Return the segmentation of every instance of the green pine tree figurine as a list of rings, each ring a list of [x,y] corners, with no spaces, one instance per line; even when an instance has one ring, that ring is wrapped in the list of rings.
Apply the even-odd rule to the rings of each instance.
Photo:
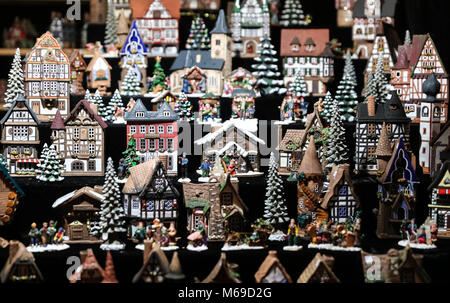
[[[121,94],[127,96],[133,96],[140,95],[140,83],[138,80],[136,73],[130,68],[127,73],[124,80],[122,81],[121,86]]]
[[[329,134],[327,142],[326,157],[327,163],[326,167],[331,168],[336,165],[343,164],[348,162],[348,150],[345,139],[345,130],[342,124],[341,117],[338,108],[338,102],[334,99],[332,106],[332,113],[330,125]]]
[[[335,98],[338,103],[339,108],[339,112],[342,120],[348,122],[352,122],[356,121],[356,109],[358,101],[356,92],[354,90],[354,86],[352,83],[352,79],[345,74],[344,75],[338,86],[336,93]]]
[[[130,172],[129,169],[134,166],[138,165],[140,162],[140,158],[137,154],[136,139],[135,141],[134,135],[130,134],[127,146],[127,149],[123,152],[122,153],[124,157],[124,162],[127,166],[126,172],[126,176],[129,176]]]
[[[98,115],[102,117],[102,118],[106,117],[106,110],[105,106],[103,102],[103,99],[98,90],[97,89],[93,97],[91,98],[90,103],[93,104],[97,105],[97,111]]]
[[[157,56],[159,57],[156,57],[156,61],[154,67],[153,76],[153,80],[150,88],[153,94],[154,93],[155,94],[166,89],[167,88],[167,84],[166,77],[164,70],[161,65],[161,57]]]
[[[326,118],[329,120],[331,117],[333,113],[333,98],[330,92],[328,90],[327,93],[323,101],[322,107],[323,109],[320,113],[321,116]]]

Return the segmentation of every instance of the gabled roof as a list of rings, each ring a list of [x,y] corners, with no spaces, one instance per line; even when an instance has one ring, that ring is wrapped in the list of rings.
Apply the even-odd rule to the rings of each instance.
[[[112,68],[108,62],[104,57],[101,52],[97,51],[96,50],[93,57],[91,60],[88,65],[86,69],[86,72],[90,72],[92,71],[95,64],[97,60],[103,60],[104,62],[107,66],[110,71]]]
[[[263,262],[260,266],[258,270],[255,274],[255,279],[257,283],[262,283],[262,282],[267,275],[274,267],[278,267],[282,273],[288,283],[292,283],[292,280],[290,276],[287,272],[283,265],[281,263],[277,256],[277,252],[276,250],[272,250],[270,251],[269,251],[267,256]]]
[[[18,94],[16,98],[12,104],[10,108],[4,116],[0,121],[0,124],[3,125],[8,119],[12,113],[18,105],[22,106],[23,104],[28,111],[31,115],[33,119],[37,124],[38,125],[40,125],[40,122],[35,113],[29,106],[26,99],[23,94]]]
[[[147,13],[149,9],[151,4],[157,1],[161,3],[168,11],[172,18],[179,19],[180,17],[180,13],[181,1],[165,0],[129,0],[129,4],[132,11],[133,18],[136,19],[144,18]]]
[[[89,197],[100,202],[104,199],[104,195],[98,192],[93,188],[88,186],[86,186],[76,190],[75,190],[59,198],[53,203],[52,207],[55,208],[62,206],[84,195]]]
[[[52,130],[61,130],[65,129],[64,121],[63,120],[59,109],[58,109],[52,122],[51,127]]]
[[[148,111],[141,99],[138,99],[133,107],[130,111],[125,114],[125,121],[166,121],[170,122],[177,121],[179,118],[178,114],[174,111],[168,103],[164,101],[160,103],[160,108],[156,111]],[[137,117],[136,114],[138,112],[144,112],[144,117]],[[164,114],[168,112],[167,116]]]
[[[336,276],[331,268],[334,261],[334,258],[331,256],[327,256],[317,253],[312,260],[304,270],[297,280],[297,283],[309,283],[310,279],[313,277],[317,270],[323,268],[327,274],[330,279],[329,283],[340,283],[340,280]]]
[[[283,151],[302,151],[303,147],[300,144],[301,139],[304,134],[305,134],[305,130],[303,129],[288,129],[285,134],[283,138],[278,147],[278,150]],[[295,149],[291,149],[287,147],[293,144],[298,148]]]
[[[293,56],[297,57],[302,56],[320,56],[326,48],[329,41],[329,29],[281,29],[280,56]],[[292,51],[290,44],[297,39],[300,45],[300,50],[296,52]],[[315,44],[315,49],[311,52],[306,51],[305,44]]]
[[[69,59],[70,65],[71,63],[71,67],[74,66],[75,61],[77,60],[80,62],[80,66],[78,67],[77,68],[81,70],[85,70],[86,68],[86,63],[82,55],[81,54],[79,49],[74,49],[71,53]]]
[[[143,275],[146,271],[147,267],[151,267],[156,266],[155,262],[159,268],[160,271],[164,274],[166,274],[170,272],[169,266],[169,262],[165,254],[159,247],[160,246],[156,246],[156,247],[152,249],[149,255],[141,268],[136,274],[131,282],[136,283],[141,282]]]
[[[37,48],[52,49],[61,49],[61,47],[58,42],[54,37],[51,32],[48,31],[41,36],[42,37],[37,38],[37,40],[34,46],[33,45],[33,49]]]
[[[218,262],[210,273],[201,283],[241,283],[241,281],[234,275],[234,271],[232,267],[228,262],[226,258],[226,255],[223,251],[220,258]]]
[[[103,129],[107,128],[107,123],[103,121],[103,119],[97,114],[93,111],[88,100],[80,100],[76,105],[69,115],[67,117],[64,122],[64,124],[65,124],[73,118],[76,118],[76,114],[79,108],[82,107],[86,110],[92,119],[96,120]]]
[[[401,158],[406,161],[406,165],[404,169],[403,176],[408,182],[416,183],[420,181],[415,171],[410,157],[405,147],[403,141],[403,137],[397,140],[396,146],[394,150],[391,158],[386,166],[384,173],[380,179],[380,183],[391,183],[396,180],[392,180],[393,173],[397,170],[397,160]]]
[[[11,176],[6,168],[6,167],[1,164],[0,165],[0,170],[6,178],[7,179],[11,182],[11,184],[13,187],[17,192],[20,198],[21,197],[26,196],[23,190]]]
[[[172,96],[173,98],[177,98],[169,91],[171,90],[167,89],[166,90],[159,92],[158,95],[151,100],[152,103],[157,103],[163,101],[166,96]]]
[[[357,120],[360,124],[361,122],[384,123],[382,122],[391,123],[409,123],[410,119],[406,115],[402,104],[398,97],[397,93],[392,90],[388,96],[389,99],[383,104],[376,104],[376,111],[374,116],[368,116],[368,103],[359,103],[357,106]]]
[[[228,27],[223,9],[220,9],[218,17],[216,21],[215,26],[211,32],[209,33],[212,34],[227,34],[227,35],[231,34],[231,32]]]
[[[228,173],[224,183],[225,184],[222,184],[220,191],[221,193],[224,189],[229,188],[230,188],[234,194],[235,194],[238,199],[238,201],[237,199],[238,205],[234,205],[236,206],[242,211],[248,211],[248,207],[246,205],[243,201],[238,191],[235,186],[231,183],[231,175],[229,174]]]
[[[319,176],[323,174],[323,172],[321,164],[317,155],[317,152],[314,140],[314,138],[311,134],[309,141],[308,146],[299,167],[298,172],[301,173],[303,172],[306,176]]]
[[[322,202],[321,207],[325,209],[328,209],[330,205],[329,204],[332,200],[332,198],[337,196],[339,192],[340,186],[346,184],[350,189],[352,195],[358,207],[359,205],[359,199],[354,190],[354,189],[350,174],[350,168],[349,164],[344,164],[342,165],[334,166],[329,176],[330,176],[329,182],[328,189]]]
[[[450,160],[446,160],[448,161],[445,161],[441,168],[439,172],[434,178],[432,182],[427,189],[428,191],[432,191],[433,188],[435,188],[439,187],[442,183],[445,184],[446,184],[447,176],[449,175],[450,171]],[[450,188],[450,183],[449,186]]]
[[[132,44],[134,49],[139,53],[143,54],[147,54],[147,48],[143,42],[142,38],[139,32],[138,28],[136,24],[136,20],[133,20],[133,22],[128,34],[127,38],[123,46],[120,55],[125,55],[132,51],[129,50]]]
[[[32,267],[33,267],[34,271],[36,272],[32,273],[38,275],[35,279],[36,282],[43,282],[43,277],[40,271],[35,262],[33,254],[27,250],[24,244],[20,242],[12,239],[9,243],[10,248],[9,249],[9,256],[0,273],[0,282],[5,284],[10,276],[11,271],[15,265],[24,264],[24,263]]]
[[[447,73],[444,65],[437,49],[434,42],[429,33],[425,34],[427,35],[413,35],[412,47],[411,52],[410,66],[412,74],[413,75],[418,62],[421,55],[424,47],[429,38],[432,44],[437,57],[440,61],[442,70],[444,75],[447,75]]]
[[[225,62],[223,59],[215,59],[211,58],[211,50],[182,50],[177,57],[171,66],[170,71],[181,70],[186,68],[190,68],[196,66],[201,69],[212,70],[222,70]]]

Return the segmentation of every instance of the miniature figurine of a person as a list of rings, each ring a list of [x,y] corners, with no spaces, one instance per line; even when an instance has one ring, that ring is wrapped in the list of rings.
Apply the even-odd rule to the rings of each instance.
[[[56,244],[61,244],[63,241],[64,233],[65,235],[65,231],[61,226],[58,230],[58,231],[55,235],[53,239],[53,242]]]
[[[140,221],[134,233],[134,238],[140,243],[142,243],[146,238],[146,227],[145,227],[143,222],[141,221]]]
[[[432,224],[430,226],[430,232],[431,242],[433,243],[437,241],[438,228],[436,222],[432,222]]]
[[[177,232],[175,228],[175,222],[171,220],[169,228],[167,230],[168,235],[169,239],[169,245],[176,245],[176,236]]]
[[[153,222],[152,229],[153,230],[152,235],[152,239],[153,239],[155,244],[161,245],[162,233],[161,229],[162,227],[159,219],[157,218],[155,218]]]
[[[128,165],[122,157],[119,161],[118,174],[118,178],[121,179],[125,178],[127,170]]]
[[[168,231],[166,227],[162,224],[161,227],[161,238],[160,245],[161,247],[165,247],[169,246],[169,240]]]
[[[32,246],[36,246],[39,245],[40,237],[40,232],[38,228],[37,227],[36,223],[32,223],[31,226],[31,228],[28,234],[28,235],[30,238],[31,244]]]
[[[417,238],[417,242],[421,244],[425,244],[427,243],[426,228],[424,227],[422,227],[421,232],[418,236]]]
[[[232,176],[236,175],[237,171],[236,165],[236,161],[235,159],[231,159],[230,161],[230,165],[228,166],[228,170],[231,176]]]
[[[409,239],[411,241],[415,241],[417,236],[417,225],[415,223],[415,218],[412,218],[410,224],[408,225]]]
[[[253,119],[254,117],[255,112],[255,108],[254,104],[250,104],[248,108],[248,119]]]
[[[200,221],[197,227],[196,231],[195,231],[189,235],[187,239],[193,243],[191,244],[195,247],[196,246],[207,245],[206,225],[202,222],[204,221]]]
[[[188,178],[188,166],[189,160],[188,160],[186,152],[183,152],[182,156],[179,161],[181,165],[181,177],[184,179]]]
[[[48,244],[49,235],[48,230],[48,224],[47,222],[43,222],[42,228],[40,229],[41,241],[42,245],[45,246]]]
[[[208,121],[214,119],[213,112],[213,110],[210,104],[208,103],[204,105],[202,109],[203,110],[202,114],[203,118],[203,121]]]
[[[57,231],[56,226],[57,223],[52,220],[49,221],[48,234],[49,244],[55,243],[54,242],[54,235],[55,235]]]
[[[295,219],[291,218],[287,233],[288,239],[287,237],[288,243],[288,245],[291,246],[296,245],[297,241],[298,234],[299,230],[298,231],[298,226],[295,222]]]
[[[209,177],[211,165],[208,158],[206,157],[205,157],[200,167],[200,168],[202,172],[202,177]]]

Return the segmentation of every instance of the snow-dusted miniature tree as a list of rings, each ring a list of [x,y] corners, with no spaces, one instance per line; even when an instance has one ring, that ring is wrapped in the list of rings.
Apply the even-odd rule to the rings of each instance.
[[[47,144],[45,143],[41,152],[41,154],[39,158],[39,162],[36,166],[36,171],[35,169],[36,176],[35,174],[36,179],[41,180],[43,180],[44,170],[49,152],[49,149]]]
[[[121,195],[118,183],[116,182],[117,177],[112,158],[108,158],[105,179],[103,187],[103,196],[100,214],[100,225],[102,237],[106,244],[121,244],[121,235],[126,232],[125,223],[125,213],[122,204]]]
[[[140,162],[140,158],[137,154],[136,140],[135,139],[133,135],[130,135],[128,141],[127,148],[122,154],[124,157],[124,163],[127,165],[126,176],[129,176],[130,172],[129,169],[134,166],[139,164]]]
[[[389,84],[387,79],[386,78],[384,66],[384,60],[383,56],[379,56],[378,59],[377,63],[373,80],[375,102],[378,104],[387,102],[386,101],[387,97],[389,93]]]
[[[21,60],[20,50],[21,49],[17,48],[14,56],[10,71],[9,70],[8,78],[7,87],[5,95],[6,95],[4,100],[6,104],[5,103],[5,107],[10,107],[16,98],[18,94],[25,94],[24,89],[24,78]]]
[[[192,105],[191,103],[184,92],[181,92],[175,104],[174,109],[177,114],[178,114],[179,118],[179,120],[184,121],[190,121],[194,119],[194,118],[192,114]]]
[[[186,49],[199,50],[205,50],[210,48],[210,39],[208,30],[206,26],[202,17],[198,16],[192,20],[191,29],[190,27],[190,32],[185,45]]]
[[[115,108],[119,109],[123,109],[124,107],[123,103],[122,98],[118,89],[116,89],[106,108],[105,115],[105,120],[109,122],[114,122]]]
[[[166,77],[163,67],[161,65],[161,57],[157,57],[156,60],[154,67],[153,74],[153,80],[150,88],[148,89],[154,93],[164,90],[167,88],[167,84]]]
[[[270,160],[266,191],[265,208],[263,217],[270,223],[275,226],[280,227],[289,220],[285,199],[283,198],[284,190],[283,182],[278,172],[278,165],[276,161],[273,151],[270,156]]]
[[[369,74],[368,77],[368,79],[366,87],[364,89],[365,102],[367,102],[369,96],[371,96],[375,97],[377,93],[375,86],[374,74]]]
[[[358,101],[357,100],[357,95],[354,90],[354,86],[351,79],[346,75],[344,74],[342,79],[339,84],[336,91],[335,98],[338,103],[339,111],[342,121],[353,122],[356,120],[356,109]]]
[[[2,154],[0,154],[0,165],[4,166],[4,168],[8,171],[9,171],[9,167],[7,163],[7,161],[4,155]]]
[[[338,108],[338,103],[335,99],[333,102],[332,113],[329,132],[329,136],[327,142],[326,157],[327,163],[326,167],[331,168],[336,165],[343,164],[348,162],[348,148],[346,144],[345,137],[345,129],[342,124],[342,122]]]
[[[97,105],[97,114],[104,118],[105,116],[106,118],[106,109],[104,103],[103,104],[103,99],[98,90],[97,89],[93,97],[91,98],[90,103],[93,104]]]
[[[128,71],[126,75],[124,80],[122,81],[121,88],[121,93],[122,95],[131,96],[139,95],[140,93],[140,83],[135,72],[131,69],[128,69]]]
[[[413,44],[412,43],[410,33],[409,29],[408,31],[407,29],[405,35],[404,44],[405,46]]]
[[[281,12],[281,18],[280,25],[287,27],[291,26],[306,25],[310,23],[305,19],[304,11],[303,13],[302,5],[300,0],[285,0],[283,8]]]
[[[106,46],[110,46],[118,44],[117,26],[117,21],[115,15],[115,8],[113,3],[109,2],[108,5],[106,23],[105,33],[105,37],[104,41]]]
[[[296,74],[295,77],[294,81],[290,84],[288,91],[293,95],[297,97],[305,97],[309,95],[309,93],[307,89],[307,85],[305,81],[303,76],[299,70]]]
[[[251,73],[257,78],[256,86],[259,91],[261,95],[284,94],[286,91],[283,80],[279,79],[281,75],[278,69],[277,61],[278,63],[277,53],[274,47],[271,43],[271,39],[266,35],[261,42],[260,48],[257,52],[258,56],[254,58],[255,64],[252,64],[252,69],[255,70]]]
[[[39,165],[39,173],[36,178],[42,181],[51,182],[61,181],[65,178],[62,175],[64,169],[64,165],[62,165],[54,147],[52,146],[45,151],[46,146],[44,146],[43,154],[44,154],[43,162]]]
[[[333,102],[334,100],[330,92],[328,90],[327,93],[324,99],[323,100],[322,106],[322,110],[320,113],[322,117],[326,117],[329,120],[331,117],[333,113]]]
[[[90,92],[89,89],[86,89],[85,96],[84,95],[84,100],[88,100],[90,102],[92,101],[92,97]]]
[[[347,76],[350,80],[350,82],[354,87],[354,89],[357,85],[357,80],[355,70],[353,63],[353,60],[351,56],[350,51],[347,51],[345,57],[345,62],[343,74]]]

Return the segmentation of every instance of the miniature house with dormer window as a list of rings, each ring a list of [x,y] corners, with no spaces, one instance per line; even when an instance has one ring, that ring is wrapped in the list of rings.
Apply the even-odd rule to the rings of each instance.
[[[100,92],[101,96],[107,95],[107,89],[111,87],[111,72],[112,68],[104,57],[101,52],[95,51],[94,55],[86,69],[87,85],[89,89],[94,91],[97,90]]]
[[[70,55],[70,69],[72,82],[71,85],[71,94],[76,95],[83,95],[85,92],[83,85],[84,74],[87,67],[86,63],[83,58],[79,50],[75,49]]]

